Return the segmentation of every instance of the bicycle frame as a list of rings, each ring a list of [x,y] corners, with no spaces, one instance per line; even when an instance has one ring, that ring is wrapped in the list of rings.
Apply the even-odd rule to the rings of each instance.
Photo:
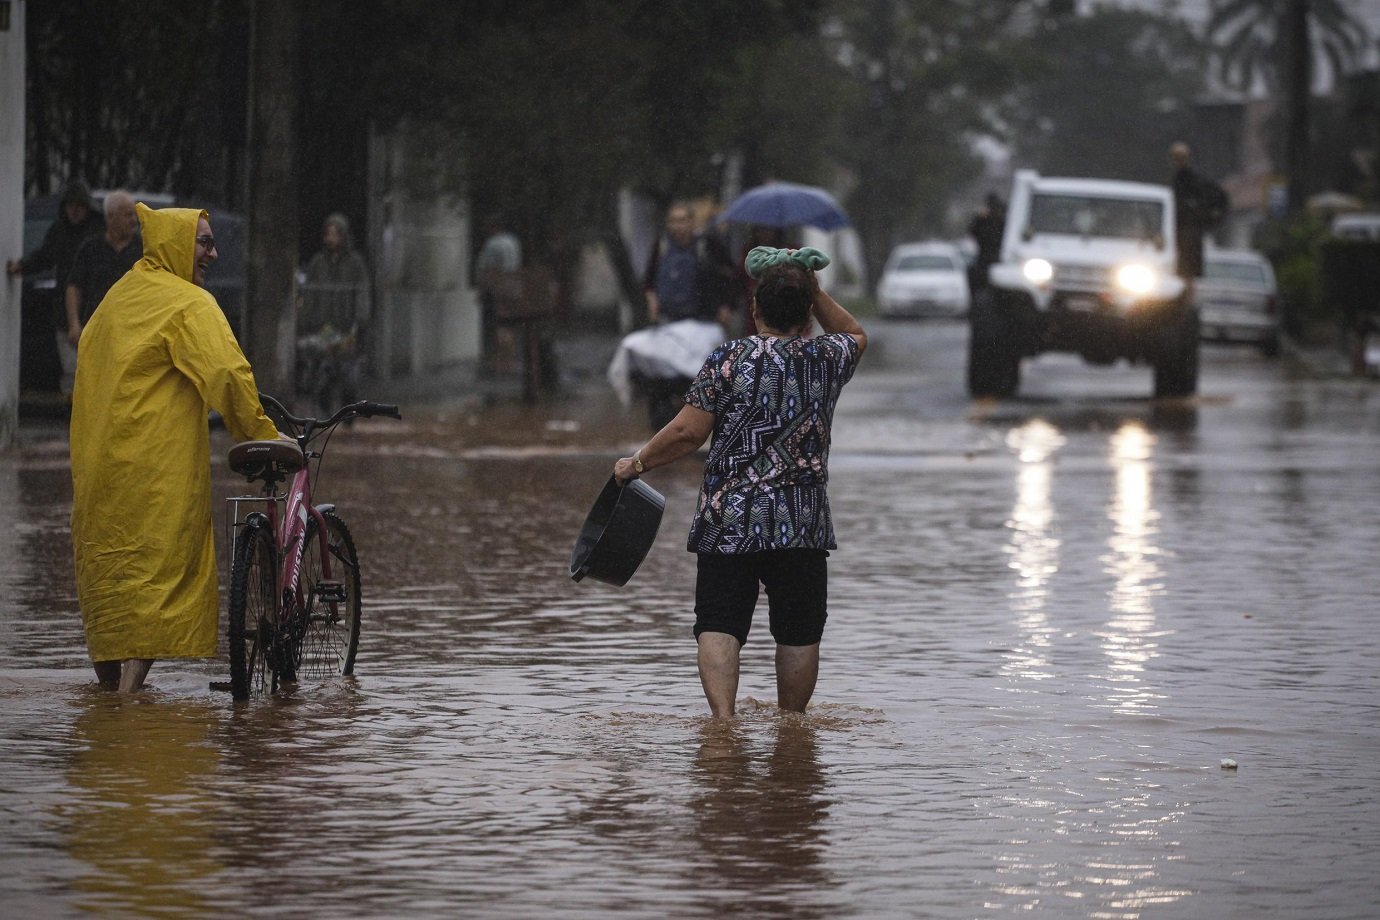
[[[269,484],[265,484],[265,495],[237,497],[229,500],[237,503],[252,499],[263,504],[262,510],[250,514],[235,526],[255,523],[256,516],[263,520],[278,550],[277,595],[279,606],[279,626],[290,624],[307,609],[301,575],[309,523],[313,518],[316,523],[316,538],[320,543],[323,580],[335,580],[334,567],[336,563],[328,549],[328,531],[322,510],[313,504],[312,497],[310,460],[320,456],[303,448],[308,463],[292,475],[287,487],[281,495]]]
[[[241,700],[247,692],[246,678],[264,664],[272,671],[275,688],[280,677],[295,682],[304,644],[319,653],[324,650],[338,654],[339,673],[351,674],[359,633],[359,578],[357,556],[349,531],[331,504],[315,505],[312,490],[330,435],[338,424],[351,418],[381,415],[401,418],[396,406],[364,401],[342,407],[327,419],[294,417],[276,399],[260,393],[262,404],[275,411],[297,445],[296,451],[281,441],[253,441],[238,445],[229,452],[231,469],[264,484],[259,495],[229,498],[235,509],[227,519],[228,545],[233,547],[229,636],[231,643],[231,688]],[[260,589],[246,589],[251,564],[257,566]],[[252,624],[246,617],[248,598],[258,596]],[[253,642],[247,659],[239,642]],[[247,502],[252,510],[241,512]]]

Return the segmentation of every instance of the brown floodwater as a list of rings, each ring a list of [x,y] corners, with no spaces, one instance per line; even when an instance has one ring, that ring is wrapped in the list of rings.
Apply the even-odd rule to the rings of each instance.
[[[887,325],[838,411],[830,488],[841,547],[830,559],[830,614],[815,705],[803,716],[775,709],[770,638],[760,621],[744,651],[739,720],[711,722],[696,677],[691,630],[694,560],[683,547],[699,479],[693,459],[647,477],[668,501],[659,541],[626,588],[570,580],[567,565],[576,534],[616,457],[641,443],[644,421],[593,384],[540,406],[466,399],[405,407],[404,422],[362,422],[332,440],[318,498],[336,502],[359,547],[366,607],[357,673],[238,706],[209,684],[225,679],[226,662],[159,662],[147,691],[127,699],[95,690],[84,652],[68,543],[70,488],[62,429],[29,428],[18,450],[0,458],[0,893],[8,916],[577,917],[742,917],[1371,918],[1380,841],[1380,633],[1374,625],[1380,581],[1380,392],[1372,382],[1297,378],[1282,364],[1227,350],[1205,352],[1204,396],[1189,408],[1147,402],[1148,372],[1087,370],[1043,359],[1027,369],[1026,397],[979,406],[962,398],[960,326]],[[216,497],[240,493],[216,434]]]

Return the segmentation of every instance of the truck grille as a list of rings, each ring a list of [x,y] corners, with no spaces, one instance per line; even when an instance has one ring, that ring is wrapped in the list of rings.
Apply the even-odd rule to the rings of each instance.
[[[1111,287],[1111,276],[1108,268],[1096,266],[1068,265],[1057,265],[1054,272],[1053,283],[1056,288],[1063,290],[1075,290],[1092,292],[1106,290]]]

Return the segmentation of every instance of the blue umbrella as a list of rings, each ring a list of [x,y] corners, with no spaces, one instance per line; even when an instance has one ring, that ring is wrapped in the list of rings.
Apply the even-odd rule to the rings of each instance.
[[[763,226],[782,227],[809,225],[824,230],[833,230],[850,224],[849,218],[834,198],[821,188],[786,182],[771,182],[744,192],[719,216],[719,221],[749,223]]]

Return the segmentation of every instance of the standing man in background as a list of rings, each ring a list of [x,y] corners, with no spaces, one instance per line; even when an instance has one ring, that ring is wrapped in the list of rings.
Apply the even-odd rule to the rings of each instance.
[[[679,202],[671,205],[666,216],[666,231],[653,246],[643,280],[648,322],[653,325],[675,323],[686,320],[718,324],[725,332],[732,324],[734,293],[738,286],[738,272],[721,240],[709,233],[696,233],[690,206]],[[646,377],[641,383],[648,397],[649,421],[654,430],[661,428],[678,414],[691,378],[679,376]]]
[[[307,263],[303,271],[297,319],[299,390],[304,394],[313,394],[320,410],[328,414],[334,412],[337,388],[345,404],[357,400],[372,309],[370,271],[364,258],[354,247],[348,219],[342,213],[332,213],[324,219],[322,234],[322,247]],[[315,349],[324,360],[316,362],[304,361],[303,349]]]
[[[521,268],[523,255],[520,241],[508,228],[502,214],[492,214],[484,222],[485,240],[475,260],[475,276],[481,299],[481,358],[488,369],[493,370],[497,360],[499,319],[498,315],[499,287],[503,276],[516,272]],[[505,351],[512,351],[512,342],[505,342]]]
[[[1218,225],[1227,212],[1229,201],[1225,191],[1215,182],[1191,168],[1191,152],[1187,144],[1179,141],[1171,146],[1170,155],[1173,171],[1171,183],[1175,204],[1175,230],[1178,255],[1178,273],[1185,280],[1187,297],[1192,298],[1195,279],[1202,276],[1204,263],[1204,238],[1206,233]]]
[[[72,348],[77,348],[82,331],[89,322],[97,307],[111,287],[138,262],[142,255],[142,246],[138,235],[139,223],[133,197],[125,190],[116,190],[107,195],[103,203],[105,218],[105,233],[85,238],[78,248],[63,292],[67,322],[67,338]]]

